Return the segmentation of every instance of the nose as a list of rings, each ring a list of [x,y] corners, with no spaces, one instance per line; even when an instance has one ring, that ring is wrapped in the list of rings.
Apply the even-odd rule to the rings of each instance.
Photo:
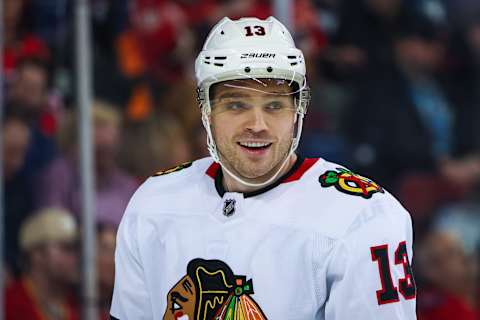
[[[264,113],[262,109],[263,108],[259,108],[255,107],[250,110],[249,115],[248,121],[246,127],[247,130],[253,132],[259,132],[267,130],[268,128]]]

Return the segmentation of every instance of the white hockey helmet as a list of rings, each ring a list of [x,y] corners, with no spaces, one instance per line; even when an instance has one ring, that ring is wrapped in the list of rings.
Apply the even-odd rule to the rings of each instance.
[[[213,84],[230,80],[243,79],[285,79],[289,85],[295,84],[295,105],[297,116],[297,130],[290,149],[290,154],[294,152],[298,146],[301,134],[303,120],[310,99],[310,95],[305,76],[306,70],[303,53],[296,47],[291,35],[284,25],[272,16],[264,20],[256,18],[242,18],[238,20],[232,20],[226,17],[214,26],[207,38],[204,45],[195,62],[195,71],[198,89],[198,101],[201,107],[203,123],[207,131],[208,141],[208,150],[215,161],[220,162],[215,142],[212,136],[209,117],[211,112],[210,89]]]

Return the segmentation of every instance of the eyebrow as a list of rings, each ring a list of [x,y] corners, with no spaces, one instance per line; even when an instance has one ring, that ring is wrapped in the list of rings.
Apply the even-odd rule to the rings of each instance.
[[[229,98],[246,98],[250,97],[250,95],[236,91],[236,92],[231,91],[233,92],[227,92],[220,94],[220,95],[217,99],[219,100]]]

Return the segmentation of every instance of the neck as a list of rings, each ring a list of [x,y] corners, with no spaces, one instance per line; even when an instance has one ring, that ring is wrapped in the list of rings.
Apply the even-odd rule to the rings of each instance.
[[[249,186],[242,183],[233,178],[233,177],[224,170],[223,179],[223,184],[226,190],[230,192],[239,192],[244,193],[253,192],[263,188],[267,187],[267,185],[261,186]],[[269,184],[273,184],[292,168],[295,163],[297,159],[297,155],[293,152],[286,161],[286,163],[277,175],[276,178]],[[249,182],[260,183],[267,180],[277,173],[277,172],[282,165],[284,161],[283,159],[279,164],[272,169],[268,174],[262,177],[254,179],[248,179],[242,178]]]

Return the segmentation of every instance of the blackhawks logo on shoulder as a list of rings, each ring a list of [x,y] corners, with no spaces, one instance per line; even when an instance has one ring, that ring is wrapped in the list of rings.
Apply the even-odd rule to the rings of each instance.
[[[153,177],[160,176],[175,172],[182,170],[191,166],[192,165],[192,161],[188,162],[186,162],[171,168],[167,169],[163,171],[160,171],[154,174]]]
[[[336,168],[337,171],[329,170],[327,171],[319,177],[319,181],[322,187],[327,187],[334,186],[338,191],[352,195],[360,196],[366,199],[370,199],[374,193],[384,193],[384,189],[379,185],[373,181],[367,178],[354,173],[346,169],[342,168]]]

